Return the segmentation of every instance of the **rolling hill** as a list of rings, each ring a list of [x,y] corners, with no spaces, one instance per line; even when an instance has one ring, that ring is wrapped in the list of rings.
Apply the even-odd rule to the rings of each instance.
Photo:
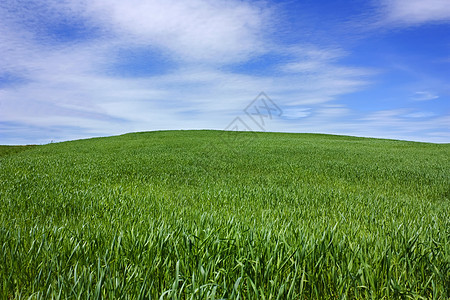
[[[65,299],[105,298],[186,299],[252,299],[421,298],[445,299],[450,297],[450,144],[435,144],[329,135],[209,131],[159,131],[57,143],[26,148],[0,147],[0,298]]]

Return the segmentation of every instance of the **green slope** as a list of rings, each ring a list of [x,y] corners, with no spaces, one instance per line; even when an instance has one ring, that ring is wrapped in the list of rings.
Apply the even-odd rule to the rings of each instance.
[[[36,147],[35,145],[19,146],[4,146],[0,145],[0,157],[12,154],[19,153],[26,150],[32,149],[32,148]]]
[[[450,145],[311,134],[247,133],[212,131],[160,131],[43,145],[12,155],[0,156],[0,298],[86,298],[90,297],[119,298],[184,299],[276,299],[397,298],[450,298]]]

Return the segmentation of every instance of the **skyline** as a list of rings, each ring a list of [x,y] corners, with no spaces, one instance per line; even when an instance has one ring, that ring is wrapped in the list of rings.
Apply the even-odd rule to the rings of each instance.
[[[245,110],[262,91],[283,111],[260,128],[249,124],[252,130],[323,133],[444,143],[450,143],[450,6],[448,0],[340,1],[209,1],[205,0],[177,1],[109,1],[103,0],[81,1],[27,1],[5,0],[0,3],[0,123],[0,144],[37,144],[142,131],[181,129],[226,129],[235,118],[246,117]]]

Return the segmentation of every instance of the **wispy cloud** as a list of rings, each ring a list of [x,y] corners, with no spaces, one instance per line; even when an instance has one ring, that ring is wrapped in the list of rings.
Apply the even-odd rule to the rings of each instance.
[[[103,27],[108,28],[123,40],[135,45],[151,45],[169,53],[173,59],[197,63],[224,63],[237,62],[265,51],[265,35],[270,29],[270,11],[261,5],[234,0],[230,1],[208,1],[202,0],[180,1],[171,0],[167,1],[116,1],[94,0],[81,7],[88,16],[93,17],[101,21]]]
[[[146,1],[114,1],[98,0],[82,1],[32,0],[25,2],[5,0],[0,3],[0,58],[0,84],[0,143],[36,143],[147,130],[200,128],[222,129],[248,105],[260,91],[265,91],[286,113],[267,130],[294,131],[307,131],[362,135],[361,122],[375,123],[370,114],[365,120],[349,107],[336,102],[346,95],[363,90],[372,85],[379,72],[363,65],[346,61],[353,53],[342,45],[331,45],[315,41],[309,43],[291,42],[279,43],[274,37],[279,21],[276,8],[264,2],[234,0]],[[429,100],[437,95],[426,92],[420,92],[413,96]],[[255,72],[251,63],[255,61],[263,72]],[[378,120],[397,117],[379,115]],[[444,131],[437,125],[435,132]],[[368,129],[365,135],[372,135]]]
[[[450,5],[448,0],[382,0],[381,5],[384,16],[385,14],[384,21],[385,23],[393,25],[407,26],[412,25],[417,25],[430,22],[450,22]]]
[[[450,116],[448,115],[438,116],[423,112],[408,113],[408,109],[397,109],[395,110],[387,110],[374,112],[364,117],[365,121],[364,124],[365,128],[373,132],[374,136],[410,140],[418,140],[414,136],[421,136],[421,141],[434,142],[448,142],[448,135],[439,135],[435,132],[445,132],[450,124]]]
[[[412,99],[416,101],[426,101],[433,100],[439,98],[439,96],[438,96],[433,93],[426,91],[418,91],[420,92],[415,92],[415,93]]]
[[[414,118],[428,118],[436,116],[436,114],[431,112],[411,112],[413,113],[406,114],[405,117]]]
[[[0,49],[1,56],[9,58],[1,69],[27,78],[28,82],[19,88],[13,87],[1,89],[2,108],[0,115],[2,120],[11,124],[27,124],[35,127],[55,128],[59,126],[74,126],[79,128],[80,135],[93,133],[112,134],[138,130],[190,128],[224,128],[232,115],[238,113],[260,90],[266,90],[285,106],[304,104],[313,105],[330,101],[339,95],[358,90],[369,82],[362,78],[369,71],[339,64],[339,60],[347,54],[339,48],[324,48],[316,45],[275,47],[266,38],[272,24],[267,21],[272,12],[267,7],[239,1],[194,1],[182,2],[166,1],[126,2],[97,0],[77,3],[51,1],[34,12],[29,6],[18,16],[3,12],[3,29],[5,42]],[[135,49],[141,49],[143,58],[154,59],[155,53],[161,53],[172,61],[170,70],[129,77],[127,72],[114,73],[117,57],[117,49],[124,49],[130,53],[136,53]],[[61,42],[53,34],[37,28],[46,27],[38,22],[45,14],[46,22],[60,23],[73,14],[85,23],[77,27],[94,28],[100,36],[81,41]],[[280,57],[282,61],[274,66],[268,76],[247,75],[237,71],[221,69],[223,65],[246,61],[253,57],[269,52]],[[309,65],[307,75],[299,68],[298,63]],[[140,67],[125,65],[124,69]]]

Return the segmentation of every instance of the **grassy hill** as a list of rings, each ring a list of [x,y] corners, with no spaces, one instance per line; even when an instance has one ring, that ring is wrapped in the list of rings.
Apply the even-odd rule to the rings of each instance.
[[[312,134],[256,133],[209,131],[162,131],[67,142],[34,147],[25,151],[0,156],[0,298],[65,299],[107,298],[198,299],[261,299],[412,298],[450,298],[450,144],[435,144]]]
[[[27,150],[31,149],[36,146],[35,145],[19,146],[4,146],[0,145],[0,157],[21,152]]]

